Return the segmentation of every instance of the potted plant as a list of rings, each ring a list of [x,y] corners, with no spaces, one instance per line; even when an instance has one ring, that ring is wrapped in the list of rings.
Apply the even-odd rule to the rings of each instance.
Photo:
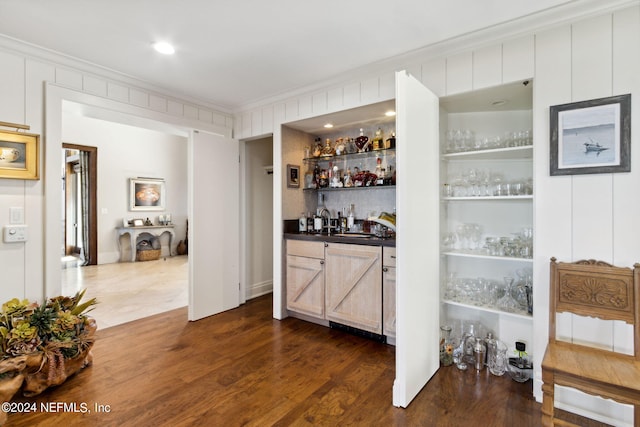
[[[43,304],[15,298],[3,304],[0,316],[0,401],[9,401],[22,386],[24,396],[35,396],[50,386],[62,384],[69,376],[91,363],[92,357],[90,352],[97,327],[95,320],[86,314],[97,302],[95,298],[81,303],[86,290],[82,290],[72,297],[62,296],[49,299]],[[0,412],[0,425],[6,418],[6,414]]]

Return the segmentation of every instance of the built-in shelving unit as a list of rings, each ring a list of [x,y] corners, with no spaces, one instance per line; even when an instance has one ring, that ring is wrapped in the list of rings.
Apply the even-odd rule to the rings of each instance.
[[[533,181],[532,108],[532,96],[531,85],[514,84],[441,99],[441,123],[446,126],[441,132],[441,164],[440,177],[442,193],[440,200],[442,246],[441,253],[441,322],[479,322],[512,349],[516,340],[528,342],[527,349],[533,352],[532,280],[533,268],[533,204],[535,196]],[[509,278],[513,279],[512,292],[516,305],[503,305]]]

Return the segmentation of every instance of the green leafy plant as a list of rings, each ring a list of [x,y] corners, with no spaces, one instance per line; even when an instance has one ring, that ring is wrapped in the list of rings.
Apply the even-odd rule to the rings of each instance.
[[[72,358],[78,355],[94,341],[89,335],[88,323],[90,319],[86,315],[98,301],[94,298],[81,303],[86,290],[82,290],[72,297],[62,296],[49,299],[44,305],[15,298],[3,304],[0,316],[0,350],[2,354],[1,359],[41,352],[52,357]]]

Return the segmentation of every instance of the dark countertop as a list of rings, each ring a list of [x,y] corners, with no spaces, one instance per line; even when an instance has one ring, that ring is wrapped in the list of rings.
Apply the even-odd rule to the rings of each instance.
[[[392,238],[381,238],[373,236],[369,237],[346,237],[331,235],[327,235],[326,233],[318,234],[291,232],[284,232],[284,239],[289,239],[311,241],[315,241],[335,243],[355,244],[372,246],[395,247],[397,242]]]

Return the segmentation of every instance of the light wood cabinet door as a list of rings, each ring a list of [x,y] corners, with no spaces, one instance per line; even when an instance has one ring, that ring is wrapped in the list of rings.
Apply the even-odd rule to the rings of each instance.
[[[324,260],[316,258],[312,258],[289,255],[287,256],[286,277],[286,293],[287,309],[293,311],[323,319],[325,314],[325,297]]]
[[[395,338],[396,334],[396,267],[388,267],[384,266],[382,275],[383,297],[383,334],[389,337]]]
[[[326,287],[326,319],[382,335],[382,248],[369,246],[340,244],[330,243],[325,248],[326,269],[325,273]]]
[[[383,334],[389,337],[395,338],[396,334],[396,253],[396,249],[391,247],[383,247],[383,254],[382,282],[383,292]]]

